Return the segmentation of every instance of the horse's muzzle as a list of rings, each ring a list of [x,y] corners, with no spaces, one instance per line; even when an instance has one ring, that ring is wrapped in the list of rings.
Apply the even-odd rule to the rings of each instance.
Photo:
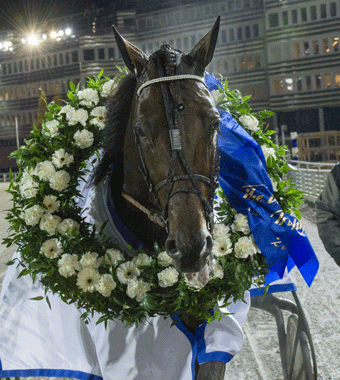
[[[200,272],[206,264],[212,253],[212,246],[213,244],[211,235],[207,232],[199,231],[198,233],[188,236],[182,233],[179,233],[175,236],[169,236],[165,243],[165,247],[168,254],[173,260],[174,267],[181,273],[193,273]]]

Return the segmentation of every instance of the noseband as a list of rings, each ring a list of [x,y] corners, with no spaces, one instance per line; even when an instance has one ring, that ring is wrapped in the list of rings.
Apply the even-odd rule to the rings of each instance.
[[[179,112],[184,109],[184,105],[176,103],[175,81],[182,80],[196,80],[206,85],[203,78],[195,75],[183,75],[165,76],[160,61],[158,64],[159,78],[147,81],[138,88],[137,95],[139,96],[144,88],[151,85],[159,83],[161,87],[168,125],[172,151],[167,179],[163,180],[155,186],[151,180],[149,173],[146,166],[138,134],[135,130],[136,143],[138,144],[139,153],[142,165],[141,170],[149,190],[154,195],[158,202],[158,206],[163,211],[153,213],[124,193],[123,196],[148,215],[150,219],[168,230],[168,207],[170,200],[175,194],[182,193],[192,193],[198,196],[202,204],[205,214],[208,229],[211,233],[213,226],[213,201],[218,182],[218,175],[219,167],[217,151],[215,153],[215,159],[213,172],[211,178],[201,175],[193,173],[182,149],[182,145],[180,133]],[[193,186],[189,188],[183,187],[172,189],[174,182],[183,180],[190,180]],[[165,186],[166,188],[166,203],[164,208],[161,207],[158,196],[158,191]],[[208,200],[203,197],[198,181],[206,183],[210,188]],[[174,170],[178,159],[187,174],[175,175]],[[170,82],[172,89],[165,83]]]

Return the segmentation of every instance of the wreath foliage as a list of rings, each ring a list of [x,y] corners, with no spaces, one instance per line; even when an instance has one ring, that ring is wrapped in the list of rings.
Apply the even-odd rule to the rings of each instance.
[[[97,77],[88,79],[87,88],[81,90],[71,82],[66,104],[62,107],[53,102],[49,104],[41,128],[33,127],[30,137],[20,149],[12,153],[11,157],[16,159],[20,172],[15,179],[11,172],[11,181],[8,191],[13,196],[13,206],[7,215],[10,225],[9,236],[2,242],[8,246],[16,244],[22,258],[8,262],[22,267],[19,277],[30,274],[34,282],[40,280],[45,290],[45,297],[35,297],[36,301],[45,298],[49,304],[48,294],[58,294],[64,302],[76,305],[84,310],[82,317],[85,321],[95,312],[101,313],[97,323],[118,318],[128,325],[140,323],[155,315],[169,316],[177,312],[184,321],[193,317],[210,321],[220,318],[225,310],[220,308],[212,315],[211,310],[219,302],[221,306],[227,306],[230,298],[241,301],[253,282],[258,286],[265,284],[266,263],[262,255],[250,244],[251,234],[245,217],[234,210],[223,192],[219,190],[220,201],[216,208],[217,221],[214,245],[215,261],[210,281],[203,287],[189,287],[183,276],[173,268],[166,253],[155,243],[154,252],[146,254],[134,251],[122,252],[102,231],[95,231],[94,226],[87,223],[77,202],[81,195],[78,189],[79,182],[90,172],[85,163],[93,156],[92,164],[99,158],[100,140],[107,94],[114,89],[125,74],[121,69],[121,74],[112,79],[103,76],[103,70]],[[212,92],[217,107],[228,111],[262,147],[267,158],[267,171],[273,182],[276,197],[285,212],[295,211],[299,218],[297,207],[301,204],[302,193],[283,178],[289,169],[285,159],[286,147],[277,146],[270,138],[274,131],[268,130],[264,120],[274,114],[267,110],[252,114],[248,101],[250,96],[243,97],[237,89],[230,91],[226,80],[224,87]],[[242,239],[248,239],[248,248],[237,249],[237,243]]]

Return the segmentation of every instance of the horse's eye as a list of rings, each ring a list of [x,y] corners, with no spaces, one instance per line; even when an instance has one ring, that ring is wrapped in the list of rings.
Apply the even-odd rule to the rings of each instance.
[[[213,125],[213,129],[214,133],[216,131],[220,134],[221,134],[220,127],[220,120],[216,121]]]

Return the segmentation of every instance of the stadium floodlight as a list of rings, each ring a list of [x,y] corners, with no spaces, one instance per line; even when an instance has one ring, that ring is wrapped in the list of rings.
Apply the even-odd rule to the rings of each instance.
[[[57,33],[54,31],[53,30],[50,34],[50,37],[54,39],[57,37]]]
[[[64,35],[64,31],[63,30],[59,30],[58,32],[58,36],[63,36]]]
[[[28,36],[27,39],[28,44],[32,45],[36,45],[35,46],[39,44],[39,41],[37,36],[33,34],[32,34]]]
[[[47,35],[46,34],[42,34],[42,37],[45,41],[47,39]]]
[[[65,29],[65,33],[67,36],[71,35],[72,31],[71,28],[67,28]]]
[[[21,41],[23,44],[26,44],[26,42],[25,38],[22,38]]]

